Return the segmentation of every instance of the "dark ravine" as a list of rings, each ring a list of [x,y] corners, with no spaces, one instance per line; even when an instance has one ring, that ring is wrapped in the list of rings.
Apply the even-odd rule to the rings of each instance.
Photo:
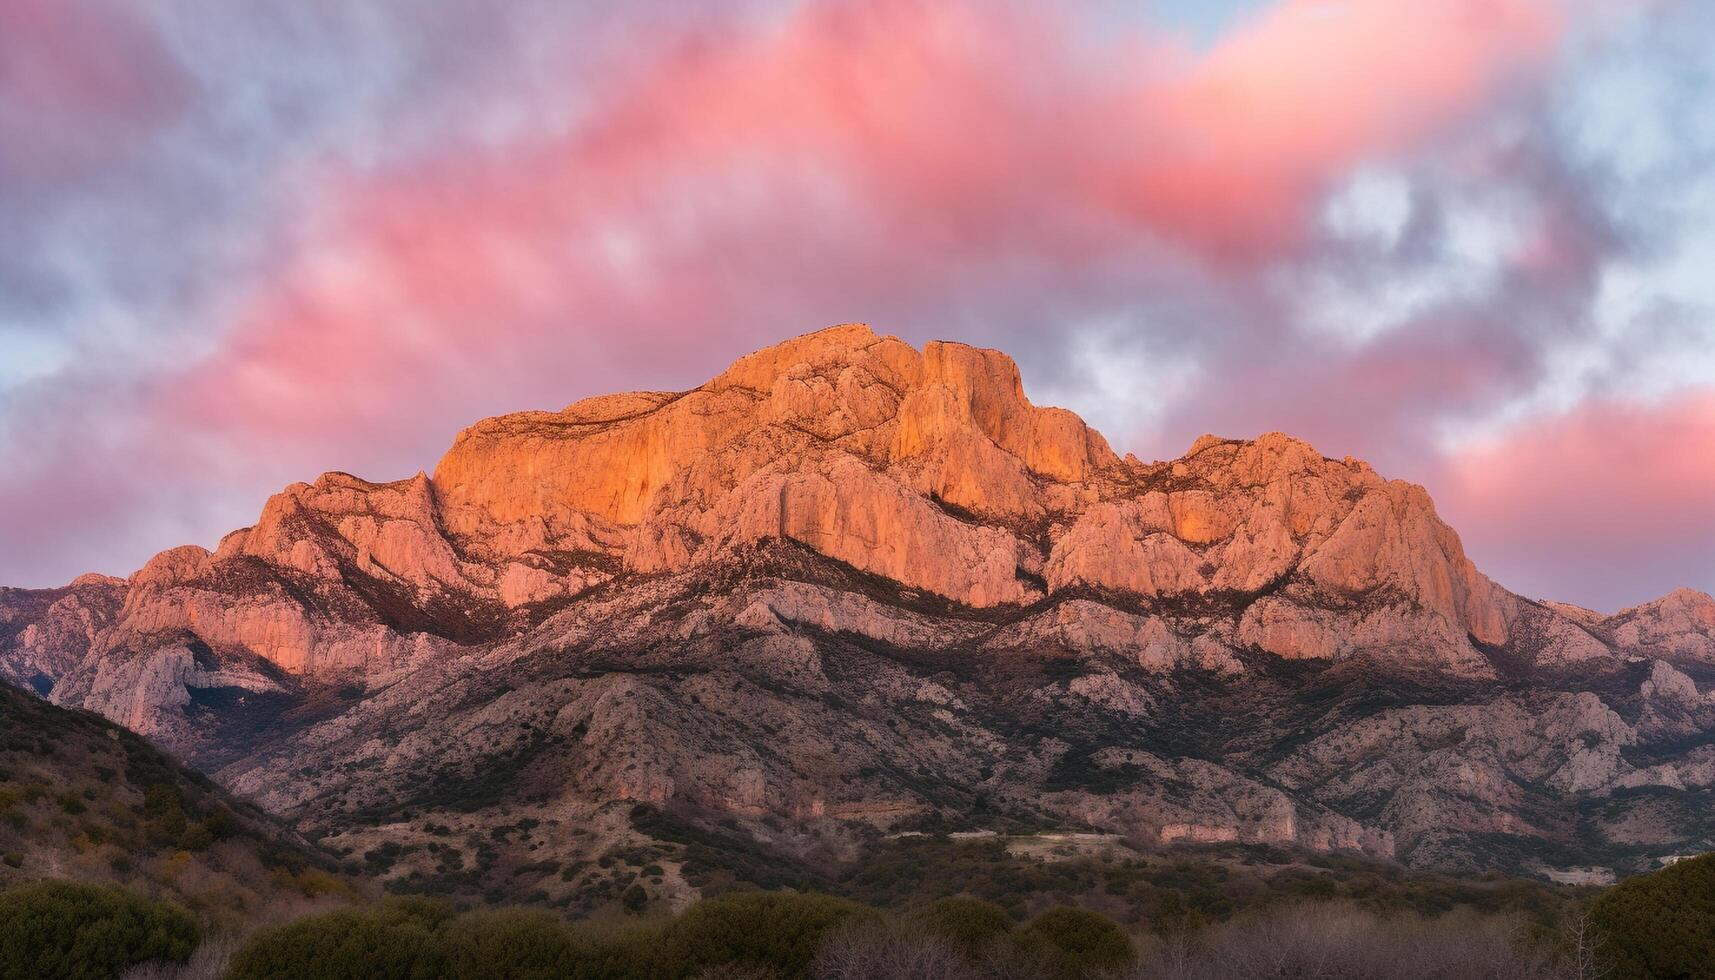
[[[738,832],[774,853],[809,862],[853,855],[888,833],[933,819],[959,826],[1113,832],[1146,847],[1225,841],[1356,852],[1417,866],[1601,877],[1710,847],[1715,831],[1715,600],[1687,590],[1612,616],[1510,594],[1474,568],[1422,490],[1275,433],[1249,441],[1201,438],[1181,460],[1147,463],[1118,455],[1071,413],[1030,405],[1006,356],[954,344],[908,345],[847,324],[755,353],[693,392],[618,395],[482,422],[461,434],[433,475],[377,485],[340,473],[288,488],[214,550],[173,548],[127,579],[86,576],[59,590],[0,590],[0,678],[125,724],[390,880],[568,896],[601,877],[597,857],[651,846],[636,807]],[[673,857],[657,855],[666,892],[695,892]]]

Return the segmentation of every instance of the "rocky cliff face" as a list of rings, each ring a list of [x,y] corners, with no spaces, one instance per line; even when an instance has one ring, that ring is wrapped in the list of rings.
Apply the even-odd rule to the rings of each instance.
[[[1595,838],[1640,853],[1709,833],[1695,809],[1715,779],[1695,742],[1711,731],[1715,600],[1685,590],[1613,617],[1511,595],[1477,571],[1422,489],[1275,433],[1248,442],[1205,436],[1174,462],[1120,458],[1071,412],[1031,405],[1004,354],[943,342],[918,349],[848,324],[752,354],[692,392],[618,394],[484,421],[461,433],[432,475],[379,485],[339,473],[287,488],[211,552],[190,546],[164,552],[127,580],[86,577],[61,590],[0,592],[0,674],[64,704],[90,708],[164,743],[277,810],[338,834],[407,812],[485,812],[504,803],[589,811],[615,799],[667,803],[818,828],[993,807],[1160,840],[1256,840],[1396,853],[1442,863],[1573,858]]]

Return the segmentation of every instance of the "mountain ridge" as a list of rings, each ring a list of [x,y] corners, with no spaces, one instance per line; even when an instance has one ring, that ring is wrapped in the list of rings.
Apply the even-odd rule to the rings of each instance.
[[[1516,596],[1481,575],[1424,490],[1274,432],[1249,441],[1202,436],[1181,459],[1148,463],[1117,454],[1072,412],[1030,404],[1016,366],[1003,353],[939,341],[917,348],[848,323],[757,351],[691,391],[622,393],[482,421],[462,431],[432,473],[383,484],[335,473],[288,487],[214,549],[169,548],[125,580],[85,575],[62,589],[0,591],[0,674],[61,703],[94,710],[175,750],[276,811],[361,840],[363,821],[439,805],[403,775],[435,759],[453,766],[440,781],[479,818],[502,802],[542,796],[593,820],[609,802],[677,803],[757,821],[775,814],[817,825],[827,847],[855,832],[826,822],[876,823],[998,800],[1020,812],[1167,841],[1287,841],[1454,863],[1478,860],[1477,838],[1550,842],[1566,857],[1604,849],[1628,859],[1708,831],[1687,813],[1715,779],[1699,741],[1714,725],[1715,599],[1686,589],[1610,616]],[[1605,801],[1640,790],[1685,793],[1625,841],[1583,846],[1550,800]],[[1225,743],[1198,726],[1236,725],[1220,712],[1250,697],[1262,706]],[[723,700],[750,708],[750,719],[706,708]],[[874,728],[882,716],[924,741]]]

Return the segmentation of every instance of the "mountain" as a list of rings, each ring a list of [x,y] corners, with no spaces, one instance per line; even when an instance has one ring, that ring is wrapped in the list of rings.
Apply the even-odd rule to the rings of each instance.
[[[0,683],[0,890],[19,882],[56,877],[112,882],[183,905],[204,920],[230,929],[293,910],[352,896],[351,887],[334,875],[340,863],[249,804],[232,798],[201,773],[187,770],[140,737],[93,714],[57,707],[8,685]]]
[[[338,472],[286,489],[211,552],[191,545],[160,553],[127,580],[87,575],[61,589],[0,591],[0,677],[128,726],[397,883],[426,888],[519,889],[561,903],[649,867],[668,893],[706,880],[710,833],[730,855],[754,847],[785,861],[848,858],[881,833],[925,825],[1106,831],[1145,844],[1244,842],[1355,850],[1430,868],[1637,868],[1715,838],[1715,599],[1685,590],[1614,616],[1513,595],[1476,569],[1424,490],[1277,433],[1246,441],[1204,436],[1173,462],[1120,457],[1072,412],[1032,405],[1006,355],[953,343],[910,344],[843,324],[747,356],[693,391],[625,393],[486,420],[462,432],[431,475],[378,485]]]

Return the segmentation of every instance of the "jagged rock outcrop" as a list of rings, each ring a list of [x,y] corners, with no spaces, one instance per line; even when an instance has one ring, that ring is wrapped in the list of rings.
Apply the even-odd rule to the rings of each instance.
[[[1667,660],[1703,664],[1715,664],[1715,597],[1690,589],[1679,589],[1657,600],[1625,610],[1592,626],[1596,633],[1609,639],[1612,644],[1630,653]]]
[[[43,695],[50,693],[55,681],[76,669],[105,630],[112,624],[124,600],[124,580],[89,573],[78,578],[64,589],[46,590],[0,589],[0,659],[0,678]]]
[[[638,393],[589,399],[558,413],[533,412],[487,420],[461,434],[434,474],[382,485],[337,473],[290,487],[269,501],[256,525],[230,534],[212,555],[190,546],[163,553],[130,579],[119,630],[142,635],[189,628],[215,647],[243,649],[298,674],[397,657],[386,637],[351,625],[411,630],[418,611],[453,627],[502,628],[508,611],[576,594],[621,572],[680,572],[769,539],[796,541],[829,558],[968,607],[1023,605],[1077,586],[1155,601],[1270,595],[1245,609],[1235,641],[1289,657],[1334,658],[1365,650],[1439,658],[1445,667],[1478,674],[1488,669],[1468,641],[1504,645],[1514,603],[1472,567],[1420,488],[1384,481],[1361,462],[1325,460],[1304,443],[1273,433],[1248,444],[1205,438],[1181,461],[1150,466],[1116,457],[1100,437],[1067,411],[1030,405],[1010,358],[963,345],[931,342],[922,352],[856,324],[812,334],[745,358],[703,387],[682,394]],[[266,580],[235,595],[209,584],[237,573]]]
[[[380,813],[532,803],[578,808],[621,799],[809,821],[887,818],[996,805],[1158,840],[1292,842],[1452,864],[1501,848],[1523,862],[1529,841],[1574,839],[1570,821],[1641,844],[1700,832],[1694,796],[1715,780],[1678,742],[1715,724],[1702,668],[1715,665],[1715,599],[1685,591],[1613,616],[1513,595],[1478,572],[1424,490],[1275,432],[1248,441],[1203,436],[1177,461],[1123,459],[1071,412],[1031,404],[1008,357],[953,342],[914,347],[849,323],[751,354],[696,390],[611,395],[482,421],[461,433],[431,474],[385,484],[336,473],[288,487],[211,552],[191,545],[163,552],[126,580],[86,577],[63,589],[0,592],[0,675],[148,734],[273,807],[336,834]],[[1640,788],[1684,795],[1648,821],[1632,813]]]

